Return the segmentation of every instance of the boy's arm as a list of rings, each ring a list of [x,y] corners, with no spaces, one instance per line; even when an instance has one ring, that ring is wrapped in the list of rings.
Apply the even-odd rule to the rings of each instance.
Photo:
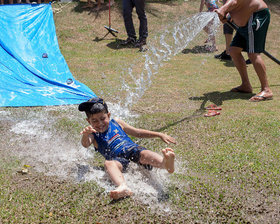
[[[119,119],[115,119],[125,132],[129,135],[140,138],[154,138],[158,137],[162,139],[162,141],[163,141],[168,144],[171,143],[177,144],[174,138],[163,133],[147,130],[143,129],[139,129],[134,127]]]
[[[94,144],[94,137],[92,133],[94,133],[97,131],[91,127],[93,126],[89,126],[85,128],[84,128],[82,132],[81,131],[82,136],[81,143],[85,148],[88,148],[93,142]]]

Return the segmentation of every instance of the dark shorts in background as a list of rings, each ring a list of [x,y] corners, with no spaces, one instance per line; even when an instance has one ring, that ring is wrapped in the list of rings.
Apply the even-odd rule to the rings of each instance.
[[[244,52],[245,51],[249,53],[260,53],[264,52],[267,32],[270,21],[270,13],[268,9],[267,8],[260,11],[253,13],[253,14],[250,18],[247,25],[243,27],[239,27],[237,30],[236,34],[233,39],[231,46],[242,48]]]
[[[233,28],[226,23],[223,25],[223,33],[226,34],[233,34]]]

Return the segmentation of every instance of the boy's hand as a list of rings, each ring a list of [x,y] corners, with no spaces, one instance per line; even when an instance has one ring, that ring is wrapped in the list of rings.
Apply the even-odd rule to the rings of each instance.
[[[161,133],[160,137],[165,143],[170,144],[171,143],[176,144],[176,140],[172,137],[163,133]]]
[[[85,128],[84,127],[83,131],[80,132],[81,135],[87,134],[87,135],[92,133],[96,133],[97,131],[91,126],[89,126]]]
[[[81,142],[84,147],[87,148],[94,142],[94,135],[93,137],[92,133],[96,133],[97,132],[92,126],[88,126],[82,130],[80,133],[82,136]]]

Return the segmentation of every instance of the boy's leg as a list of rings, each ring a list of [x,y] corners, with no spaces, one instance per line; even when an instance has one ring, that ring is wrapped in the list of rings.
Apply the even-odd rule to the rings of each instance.
[[[117,187],[116,189],[110,192],[110,197],[114,199],[117,199],[125,197],[130,196],[132,195],[132,191],[127,187],[125,180],[122,173],[123,166],[122,165],[119,161],[115,160],[106,160],[105,163],[105,168],[110,177],[110,178],[112,181]]]
[[[174,165],[175,155],[173,149],[169,148],[167,148],[162,150],[163,156],[159,155],[159,154],[149,150],[145,150],[141,151],[140,155],[140,159],[139,161],[140,163],[145,165],[146,164],[152,165],[154,167],[165,169],[170,173],[173,173],[175,169],[174,170]]]

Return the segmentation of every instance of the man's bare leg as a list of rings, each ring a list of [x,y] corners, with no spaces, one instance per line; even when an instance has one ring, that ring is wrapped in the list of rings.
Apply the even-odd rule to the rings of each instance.
[[[130,196],[133,194],[132,192],[127,186],[124,178],[122,172],[123,167],[122,167],[121,163],[115,160],[106,160],[105,163],[105,168],[112,181],[117,187],[116,189],[111,191],[110,193],[110,197],[116,200],[124,197]]]
[[[255,98],[257,97],[258,99],[260,95],[261,96],[267,98],[272,98],[273,96],[273,94],[269,86],[267,78],[266,69],[264,62],[259,53],[249,53],[248,55],[251,61],[258,76],[261,84],[261,92],[251,98],[250,100],[258,100],[256,101],[260,100]]]
[[[145,165],[146,164],[152,165],[154,167],[165,169],[170,173],[173,173],[175,169],[174,170],[174,165],[175,155],[173,149],[169,148],[167,148],[162,150],[163,156],[159,155],[159,154],[149,150],[143,150],[140,154],[140,163]]]
[[[235,88],[237,91],[237,89],[243,92],[251,93],[252,91],[252,87],[250,83],[247,71],[246,63],[244,58],[241,53],[242,49],[243,48],[235,47],[230,47],[230,54],[239,73],[242,81],[241,85],[237,87],[232,89],[232,92]],[[236,90],[235,92],[237,92]]]

